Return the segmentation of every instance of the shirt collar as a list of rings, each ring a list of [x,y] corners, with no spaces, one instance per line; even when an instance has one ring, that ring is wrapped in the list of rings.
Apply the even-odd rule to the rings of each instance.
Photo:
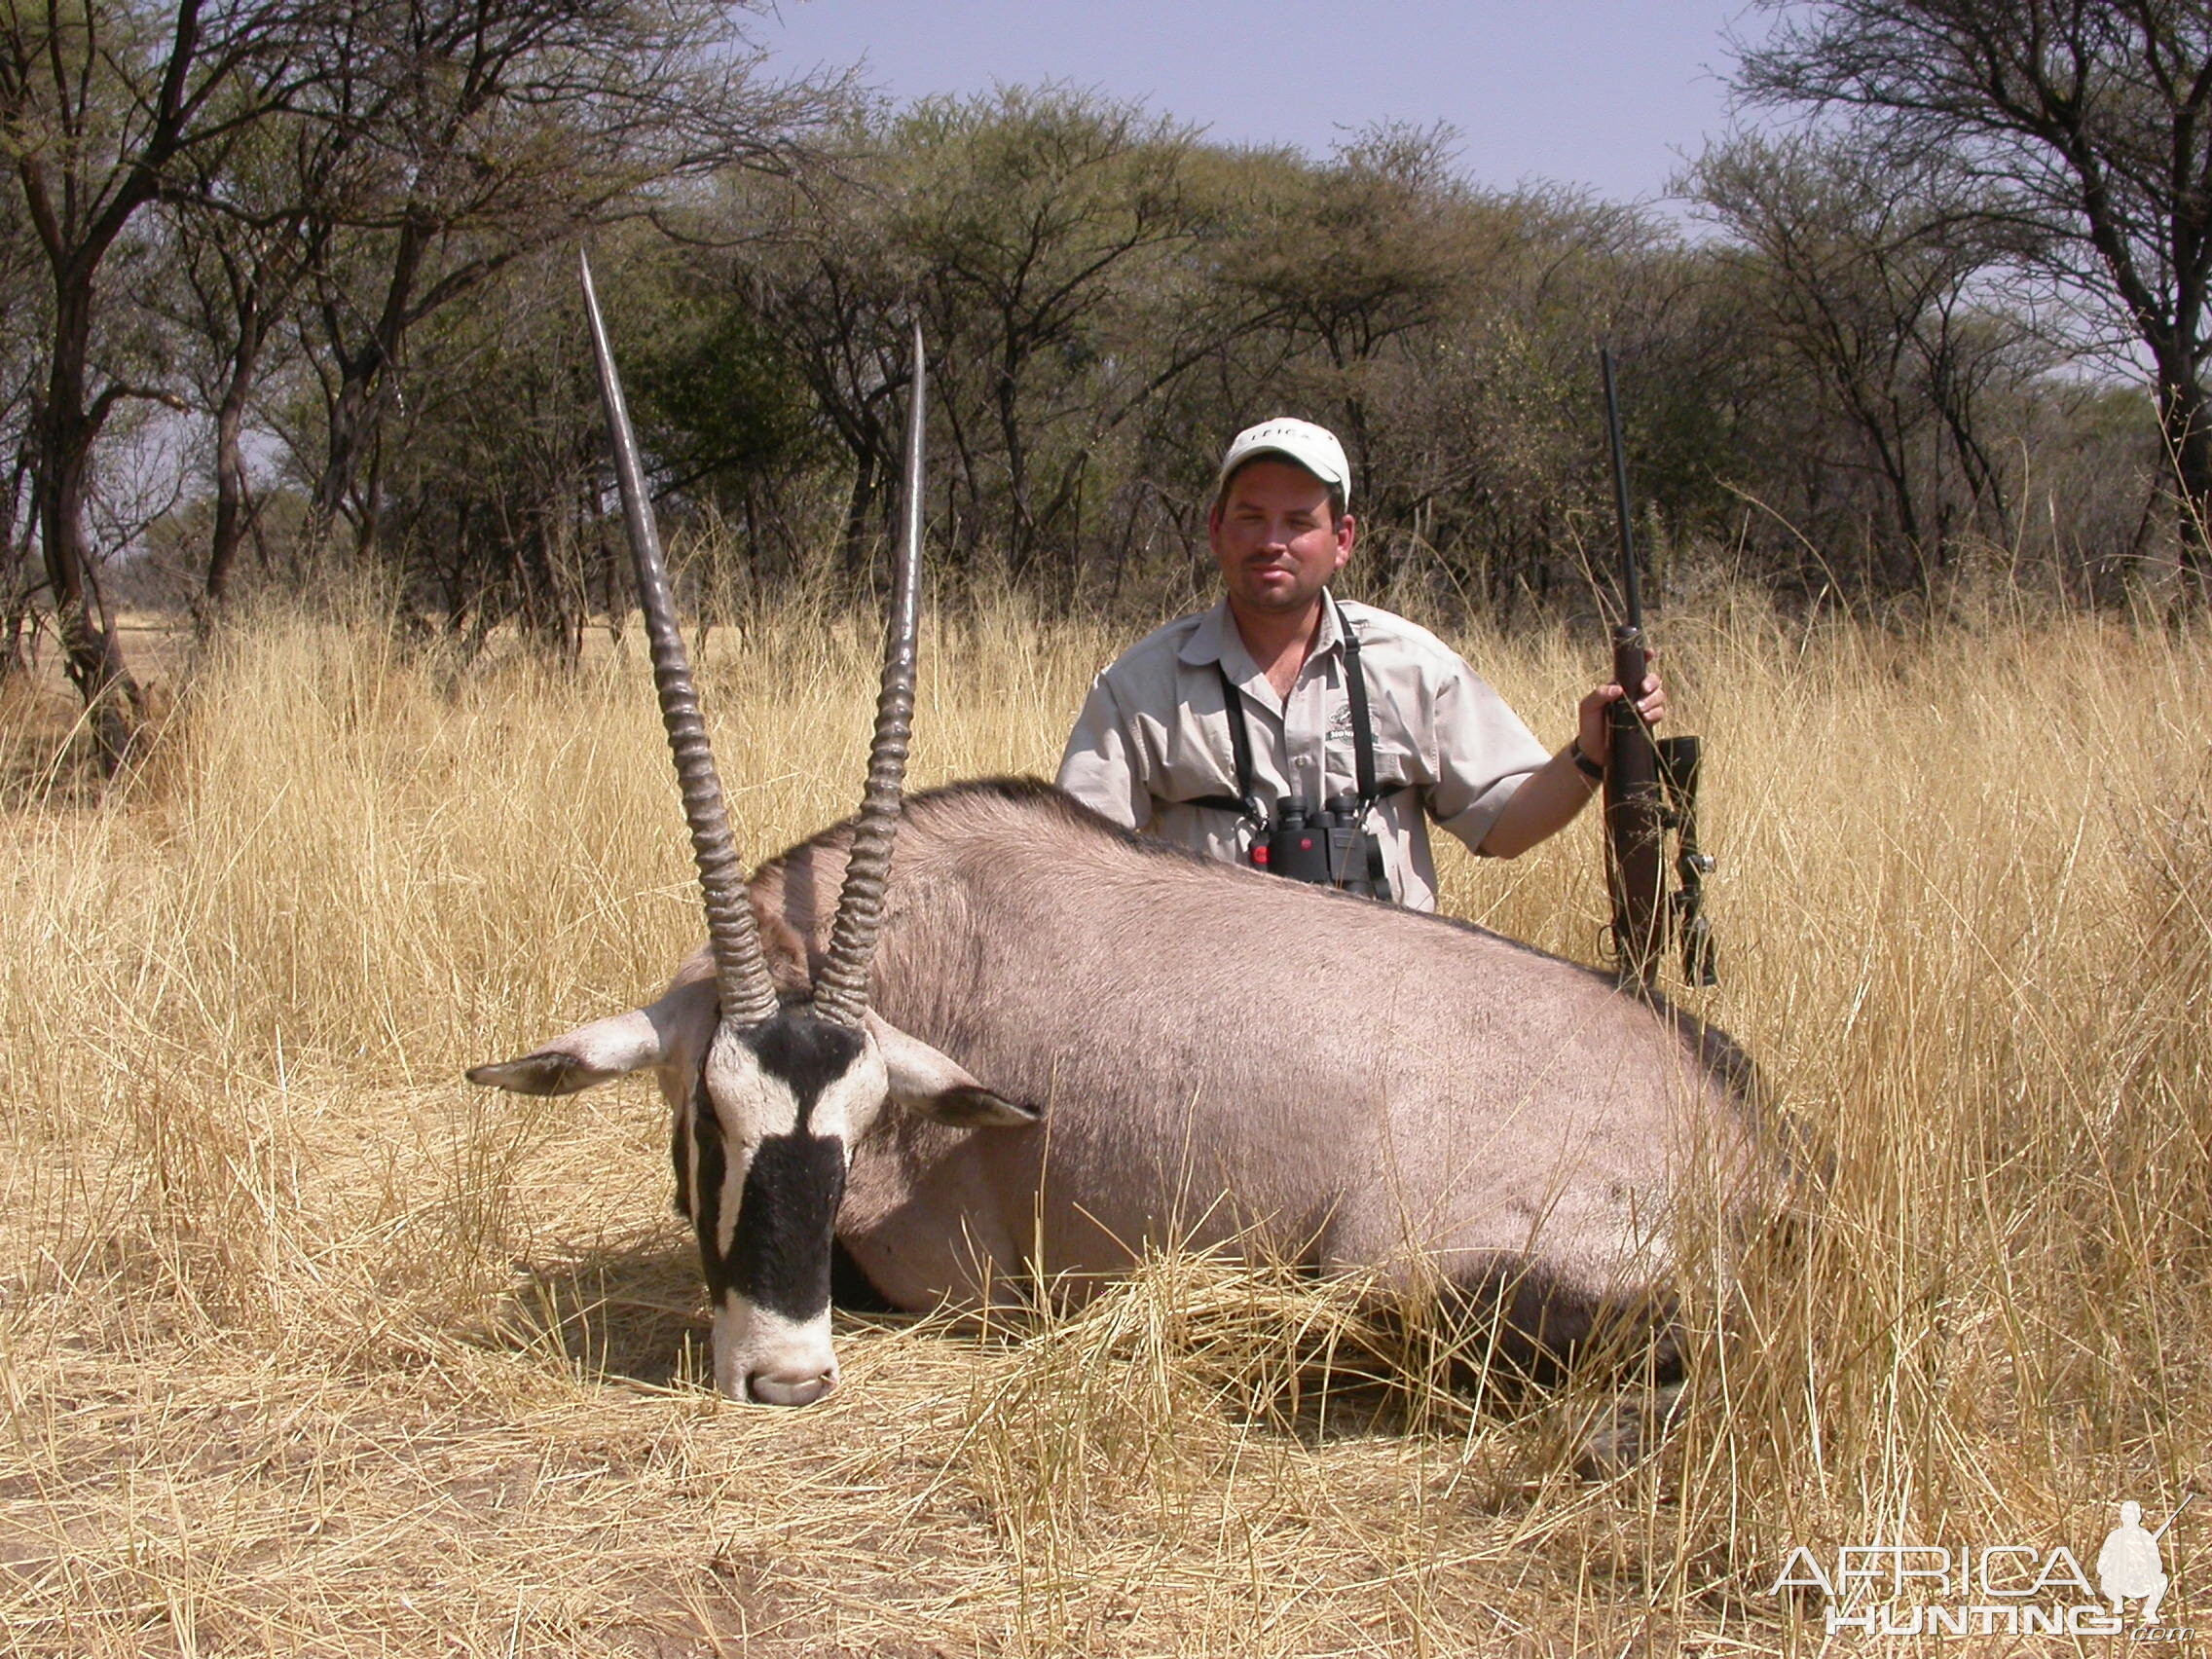
[[[1242,682],[1264,678],[1238,633],[1225,598],[1201,616],[1178,652],[1179,660],[1187,665],[1203,666],[1218,662],[1228,670],[1232,679]],[[1343,635],[1337,606],[1332,595],[1324,589],[1319,633],[1309,658],[1342,648]]]

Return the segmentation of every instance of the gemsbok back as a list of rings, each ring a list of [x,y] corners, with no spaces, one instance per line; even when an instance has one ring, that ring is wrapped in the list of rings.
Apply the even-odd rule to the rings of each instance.
[[[898,1308],[1016,1300],[1041,1281],[1082,1293],[1164,1242],[1373,1274],[1491,1322],[1482,1352],[1530,1369],[1569,1358],[1601,1332],[1627,1329],[1667,1366],[1680,1256],[1775,1198],[1781,1162],[1748,1102],[1749,1069],[1729,1040],[1618,989],[1609,978],[1472,926],[1204,860],[1113,826],[1044,783],[1002,778],[900,796],[913,693],[921,523],[923,355],[916,331],[903,535],[867,788],[861,812],[741,877],[669,596],[634,440],[587,271],[586,295],[658,686],[705,895],[709,943],[652,1005],[584,1026],[470,1079],[526,1093],[556,1094],[650,1068],[672,1107],[679,1203],[694,1225],[713,1306],[716,1384],[730,1397],[795,1406],[836,1386],[829,1299],[836,1244]]]

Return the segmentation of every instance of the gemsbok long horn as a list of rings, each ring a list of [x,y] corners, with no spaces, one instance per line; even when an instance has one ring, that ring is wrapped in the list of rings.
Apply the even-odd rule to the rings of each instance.
[[[911,335],[912,368],[905,453],[903,547],[896,573],[867,778],[825,962],[815,978],[814,1005],[819,1016],[847,1025],[859,1025],[866,1006],[870,963],[882,922],[884,893],[900,813],[915,692],[924,498],[925,355],[919,320]]]
[[[700,881],[723,1020],[747,1025],[763,1023],[776,1014],[778,1004],[730,831],[727,809],[701,717],[687,655],[675,615],[658,535],[633,432],[586,257],[579,253],[579,266],[602,394],[608,417],[659,704],[674,759]]]

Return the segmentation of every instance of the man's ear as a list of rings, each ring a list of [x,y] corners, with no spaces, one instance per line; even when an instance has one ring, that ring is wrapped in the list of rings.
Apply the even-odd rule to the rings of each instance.
[[[1040,1109],[1010,1101],[990,1091],[945,1053],[889,1024],[871,1012],[864,1017],[886,1063],[891,1100],[903,1108],[940,1123],[963,1127],[1019,1127],[1037,1123],[1042,1115]]]

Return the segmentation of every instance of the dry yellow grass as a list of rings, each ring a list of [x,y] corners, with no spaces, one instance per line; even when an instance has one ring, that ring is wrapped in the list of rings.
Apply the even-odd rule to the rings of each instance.
[[[270,619],[204,663],[147,774],[99,807],[36,788],[50,710],[21,697],[0,714],[17,779],[0,931],[0,1634],[21,1654],[1161,1654],[1816,1652],[1821,1621],[1763,1594],[1788,1545],[1909,1539],[2064,1542],[2087,1559],[2122,1495],[2161,1517],[2206,1461],[2212,777],[2194,698],[2209,653],[2088,621],[2010,622],[1918,644],[1842,627],[1805,632],[1745,608],[1665,629],[1686,722],[1712,744],[1708,841],[1726,861],[1712,889],[1726,981],[1703,1006],[1748,1044],[1834,1170],[1821,1230],[1802,1253],[1755,1262],[1722,1341],[1705,1309],[1686,1417],[1658,1459],[1611,1483],[1572,1478],[1576,1394],[1518,1419],[1474,1413],[1422,1386],[1315,1394],[1312,1365],[1344,1310],[1311,1287],[1170,1258],[1075,1317],[1016,1331],[845,1320],[841,1393],[802,1413],[729,1407],[697,1383],[703,1323],[688,1238],[669,1208],[660,1107],[644,1085],[535,1104],[467,1089],[459,1069],[648,994],[699,930],[670,776],[636,652],[563,681],[517,662],[456,673],[355,628]],[[764,856],[850,808],[872,682],[872,630],[792,623],[719,641],[708,692],[749,853]],[[1010,627],[940,629],[928,643],[916,782],[1049,766],[1105,634]],[[1590,824],[1509,867],[1448,864],[1449,906],[1569,955],[1591,956],[1601,897]],[[1552,740],[1591,664],[1582,645],[1468,639],[1469,653]],[[2203,1515],[2168,1534],[2172,1620],[2212,1622]]]

